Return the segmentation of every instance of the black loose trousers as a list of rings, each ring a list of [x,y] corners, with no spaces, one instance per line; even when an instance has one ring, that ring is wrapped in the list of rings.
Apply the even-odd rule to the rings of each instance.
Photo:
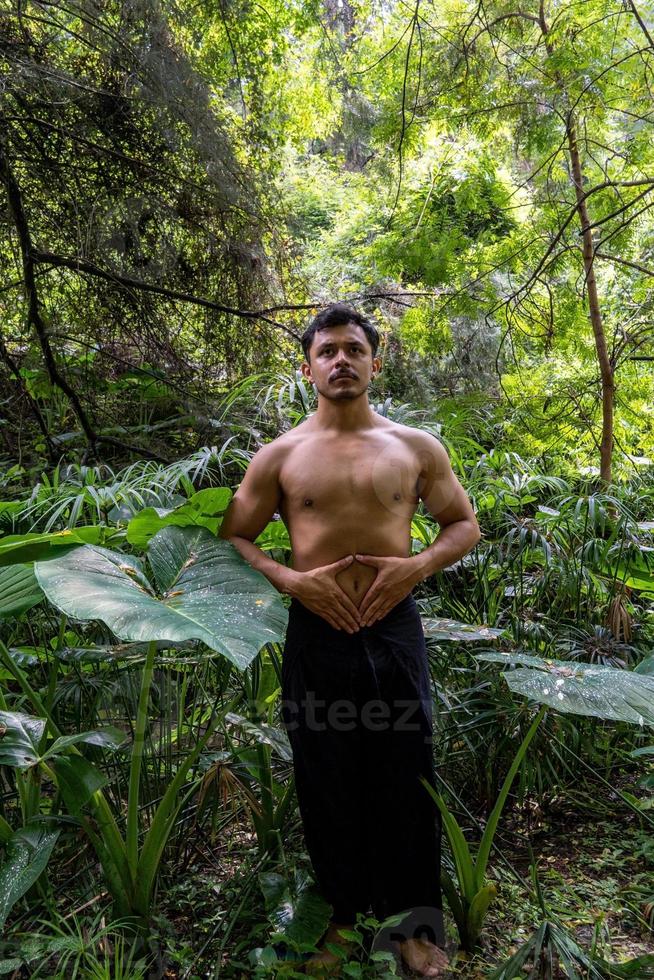
[[[357,912],[368,914],[370,907],[377,919],[418,907],[431,909],[437,923],[435,943],[444,946],[440,876],[441,821],[438,808],[419,778],[422,774],[433,786],[432,700],[424,634],[414,598],[409,594],[381,619],[353,634],[337,630],[294,598],[291,602],[282,663],[282,721],[291,743],[297,794],[307,847],[322,894],[333,907],[333,921],[353,924]]]

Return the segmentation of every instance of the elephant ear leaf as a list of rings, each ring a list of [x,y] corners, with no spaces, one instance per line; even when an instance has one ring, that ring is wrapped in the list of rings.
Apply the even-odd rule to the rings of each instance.
[[[305,872],[296,869],[294,879],[288,880],[275,872],[263,872],[259,874],[259,882],[263,893],[267,915],[274,929],[274,939],[292,943],[301,949],[305,946],[313,946],[320,938],[328,923],[330,911],[330,907]]]
[[[247,666],[266,642],[281,642],[287,621],[287,612],[278,593],[265,577],[250,566],[229,542],[218,539],[205,528],[168,526],[158,532],[150,542],[148,556],[160,597],[145,577],[141,564],[132,558],[97,546],[82,547],[60,558],[35,564],[37,578],[48,599],[71,618],[82,620],[102,620],[122,641],[179,641],[198,640],[225,656],[241,670]]]
[[[457,641],[455,642],[468,641],[487,640],[496,638],[502,635],[503,630],[482,625],[470,624],[448,619],[439,619],[427,617],[422,617],[422,623],[425,635],[440,640]]]
[[[502,672],[503,676],[511,691],[563,712],[644,725],[654,726],[654,676],[597,664],[545,659],[520,653],[514,654],[485,653],[477,655],[476,659],[500,663],[526,665]]]
[[[43,593],[36,580],[32,567],[24,564],[17,564],[0,568],[0,620],[14,616],[29,609],[41,601],[43,597]]]
[[[14,833],[7,843],[6,859],[0,868],[0,929],[4,928],[5,921],[14,904],[31,888],[47,865],[59,832],[38,824],[29,824]]]
[[[45,728],[46,720],[18,712],[0,711],[0,764],[11,766],[17,768],[29,768],[37,764],[41,756],[39,747]]]

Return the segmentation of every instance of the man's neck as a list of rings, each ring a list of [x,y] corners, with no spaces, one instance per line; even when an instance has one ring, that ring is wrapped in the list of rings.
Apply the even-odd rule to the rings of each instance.
[[[318,395],[318,408],[312,417],[315,428],[336,433],[352,433],[369,430],[375,426],[377,414],[371,407],[366,392],[359,397],[351,400],[330,400]]]

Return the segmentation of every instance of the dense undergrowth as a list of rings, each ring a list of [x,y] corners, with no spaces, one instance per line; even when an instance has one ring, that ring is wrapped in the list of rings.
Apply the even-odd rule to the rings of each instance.
[[[295,806],[289,745],[279,723],[280,666],[286,601],[215,534],[233,489],[258,443],[301,421],[312,401],[300,381],[265,387],[249,414],[232,399],[232,427],[223,413],[224,441],[170,465],[138,461],[122,468],[63,463],[28,486],[20,469],[5,470],[0,539],[2,841],[6,859],[0,871],[0,913],[5,924],[0,971],[11,976],[85,977],[292,975],[323,929],[329,910],[314,890]],[[475,411],[473,424],[386,402],[376,407],[397,422],[428,426],[442,438],[478,515],[483,538],[468,556],[424,582],[415,592],[427,634],[434,689],[436,766],[446,830],[447,915],[453,972],[483,977],[521,950],[537,976],[556,976],[563,963],[568,976],[650,976],[654,918],[652,789],[654,528],[652,476],[627,474],[607,492],[592,474],[575,474],[491,445],[492,423]],[[371,949],[376,923],[361,923],[359,953],[345,967],[348,976],[392,976],[394,967]],[[274,519],[257,541],[281,562],[290,557],[286,529]],[[420,509],[412,525],[414,550],[432,542],[439,526]],[[184,625],[185,601],[196,601],[195,631]],[[201,589],[212,588],[212,603],[202,605]],[[525,975],[515,962],[502,977]]]

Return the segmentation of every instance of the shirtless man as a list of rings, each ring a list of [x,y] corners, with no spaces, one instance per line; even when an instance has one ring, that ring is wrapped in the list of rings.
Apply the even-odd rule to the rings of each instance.
[[[422,627],[411,592],[416,584],[465,555],[481,537],[475,514],[440,442],[427,432],[391,421],[374,412],[368,401],[368,383],[381,370],[377,331],[368,319],[344,304],[333,304],[315,317],[304,333],[302,373],[318,390],[318,410],[295,428],[262,447],[253,458],[225,516],[219,532],[281,592],[292,596],[282,670],[283,719],[291,740],[298,798],[308,849],[320,887],[335,910],[325,941],[341,941],[337,929],[353,925],[356,912],[367,913],[370,903],[378,919],[412,906],[433,906],[440,914],[440,817],[418,776],[432,781],[431,694]],[[443,932],[436,941],[410,937],[398,944],[405,963],[424,977],[440,976],[446,967]],[[277,510],[288,528],[292,549],[291,566],[278,564],[253,543]],[[441,526],[437,540],[418,554],[411,555],[411,520],[420,500]],[[418,721],[401,729],[392,694],[412,695]],[[325,948],[306,964],[307,973],[337,970],[337,957]],[[386,726],[352,720],[367,696],[362,714],[373,704],[386,710]],[[315,707],[320,704],[332,711],[330,725],[316,719]],[[350,707],[350,727],[336,712]],[[287,705],[307,708],[296,717]],[[314,697],[311,719],[308,712],[308,695]]]

